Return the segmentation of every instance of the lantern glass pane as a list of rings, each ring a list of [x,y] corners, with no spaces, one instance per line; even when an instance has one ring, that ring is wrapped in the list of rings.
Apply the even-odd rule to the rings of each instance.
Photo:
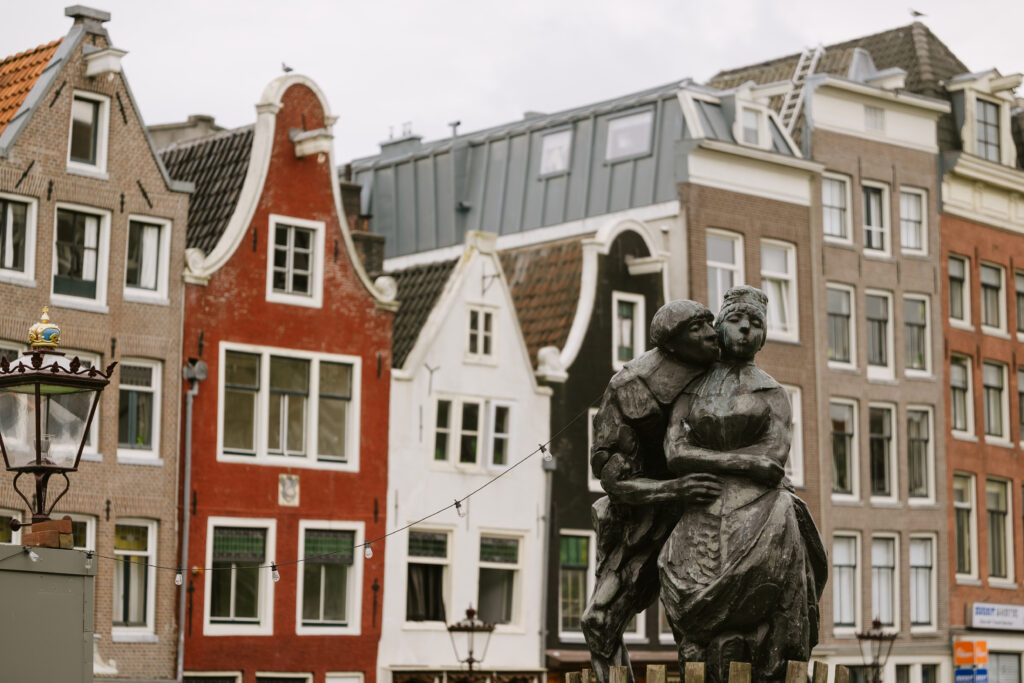
[[[39,418],[40,434],[38,453],[39,464],[56,468],[73,468],[86,432],[86,425],[97,391],[77,389],[66,393],[42,393]],[[0,433],[7,455],[9,468],[19,468],[37,464],[36,404],[34,395],[6,388],[0,391]]]

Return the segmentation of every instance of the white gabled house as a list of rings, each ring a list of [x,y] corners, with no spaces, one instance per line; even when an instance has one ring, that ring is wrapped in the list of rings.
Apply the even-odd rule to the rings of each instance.
[[[392,382],[388,487],[388,531],[407,526],[481,487],[497,475],[507,473],[456,508],[448,510],[387,539],[382,629],[378,658],[380,681],[397,683],[430,682],[443,672],[460,670],[446,626],[464,618],[468,606],[478,610],[479,618],[496,625],[480,669],[499,673],[502,679],[540,680],[543,671],[541,633],[543,595],[545,476],[541,452],[514,466],[549,439],[551,390],[537,383],[492,234],[469,231],[462,255],[450,261],[416,263],[388,273],[396,280],[400,305],[395,324]]]

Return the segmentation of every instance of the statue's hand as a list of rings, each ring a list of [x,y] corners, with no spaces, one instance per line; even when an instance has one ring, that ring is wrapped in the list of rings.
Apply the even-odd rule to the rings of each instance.
[[[675,493],[682,502],[687,504],[704,505],[710,504],[721,495],[722,490],[720,480],[716,476],[705,473],[694,473],[666,482],[667,486],[671,492]]]

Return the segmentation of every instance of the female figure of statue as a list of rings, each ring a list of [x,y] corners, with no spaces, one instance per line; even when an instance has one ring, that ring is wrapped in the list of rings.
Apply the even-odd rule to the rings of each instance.
[[[729,289],[715,325],[721,348],[721,359],[676,400],[666,434],[665,449],[669,469],[679,476],[695,473],[714,474],[719,482],[708,486],[699,502],[689,503],[659,555],[661,597],[679,649],[679,662],[707,662],[706,678],[713,683],[727,681],[729,661],[751,662],[755,681],[784,681],[787,660],[808,660],[818,635],[818,603],[827,575],[827,562],[821,540],[804,502],[797,498],[784,474],[791,438],[791,407],[787,393],[774,379],[754,365],[753,359],[764,343],[767,296],[751,286]]]

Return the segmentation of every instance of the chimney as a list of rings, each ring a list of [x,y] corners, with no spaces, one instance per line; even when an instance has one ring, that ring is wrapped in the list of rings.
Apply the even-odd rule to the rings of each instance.
[[[74,25],[82,25],[87,33],[92,33],[102,35],[106,35],[106,31],[102,24],[110,20],[111,16],[109,12],[80,5],[74,5],[65,8],[65,15],[74,19]]]
[[[385,249],[385,236],[369,233],[369,223],[370,215],[360,214],[362,185],[346,180],[339,180],[342,206],[346,216],[350,233],[355,248],[356,254],[368,275],[373,278],[382,273]]]

